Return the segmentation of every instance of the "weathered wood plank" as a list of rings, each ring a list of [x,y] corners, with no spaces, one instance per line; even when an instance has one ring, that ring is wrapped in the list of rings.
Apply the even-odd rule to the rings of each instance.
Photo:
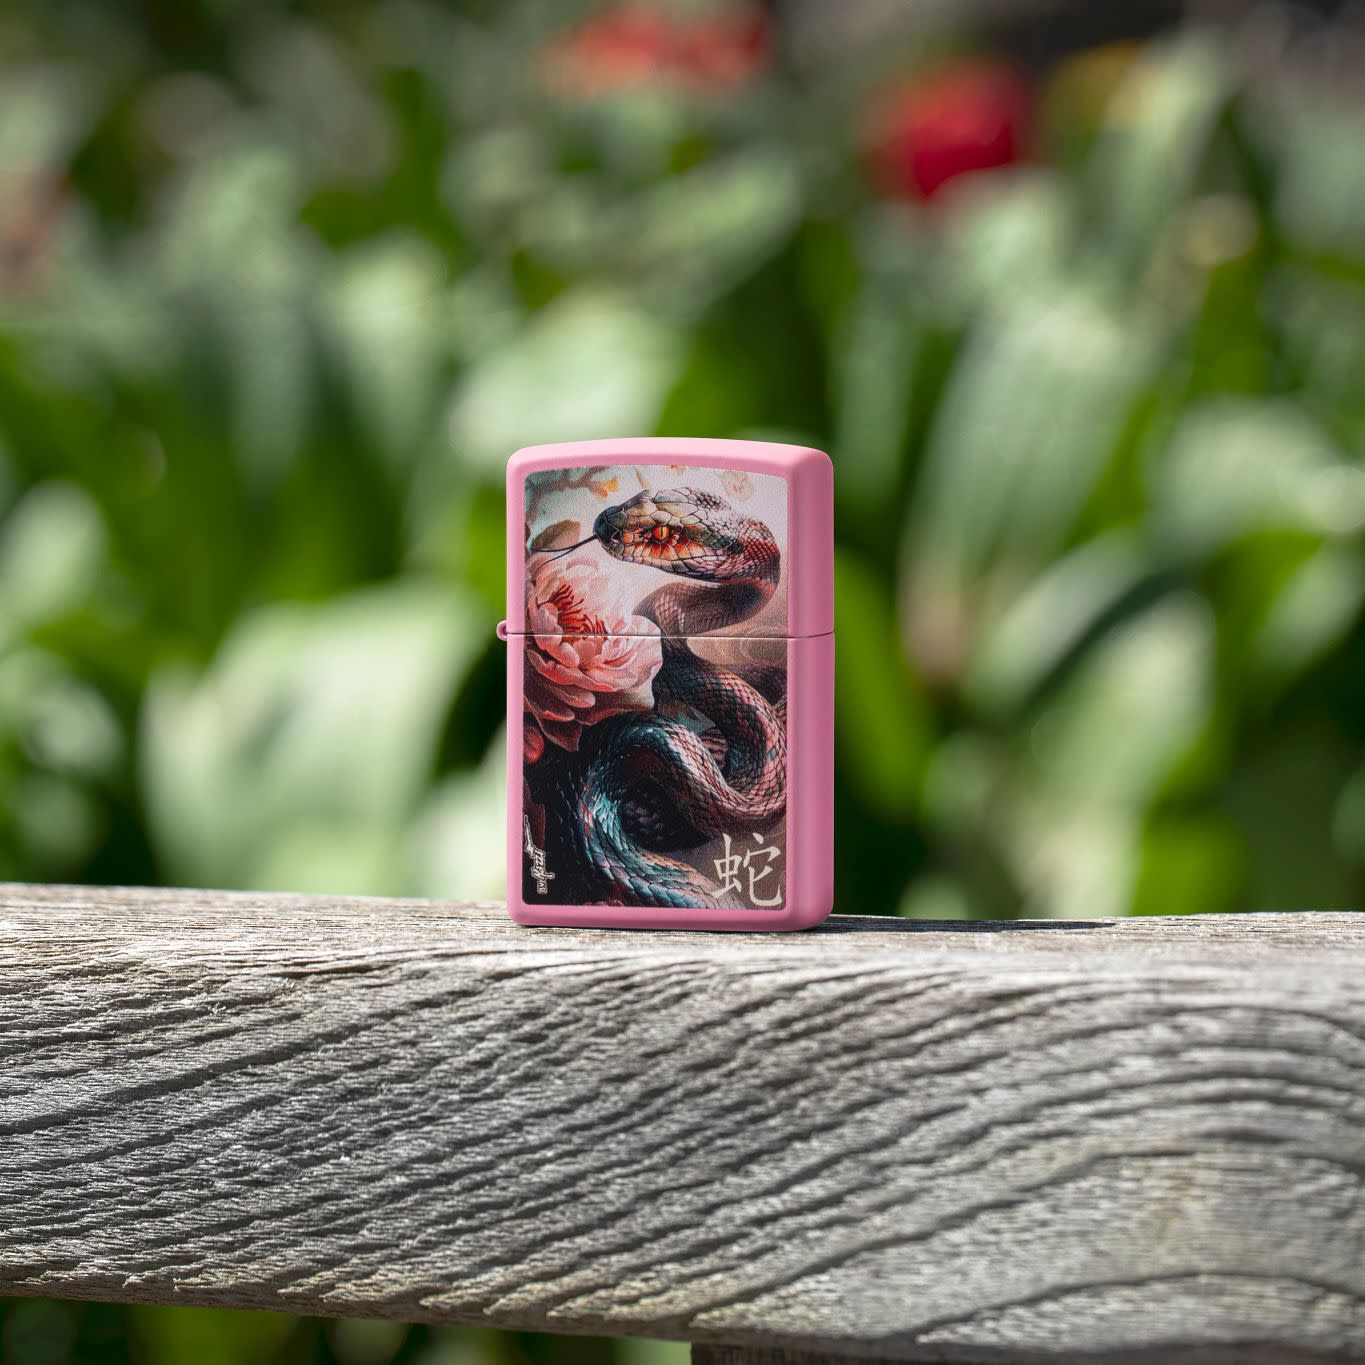
[[[13,886],[0,893],[0,1292],[220,1304],[639,1335],[910,1360],[1282,1361],[1365,1357],[1365,918],[1339,915],[943,927],[845,918],[812,935],[781,938],[521,930],[493,907]]]

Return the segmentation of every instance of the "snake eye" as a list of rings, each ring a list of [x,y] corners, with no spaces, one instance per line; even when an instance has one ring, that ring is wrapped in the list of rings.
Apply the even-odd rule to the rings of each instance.
[[[670,538],[672,534],[672,528],[663,524],[659,524],[654,527],[652,531],[652,535],[655,541],[662,544],[667,542]]]

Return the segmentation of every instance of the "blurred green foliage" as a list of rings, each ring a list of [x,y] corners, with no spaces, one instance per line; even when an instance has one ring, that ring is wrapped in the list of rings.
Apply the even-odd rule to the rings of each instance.
[[[832,450],[837,486],[839,908],[932,917],[1202,912],[1357,905],[1365,871],[1365,179],[1360,112],[1279,53],[1200,31],[1074,57],[1034,80],[1041,137],[1030,162],[962,179],[926,205],[877,197],[858,155],[877,85],[946,50],[942,34],[858,60],[795,68],[776,51],[724,84],[601,78],[591,90],[554,74],[555,37],[587,7],[408,0],[322,5],[12,0],[0,22],[0,876],[471,897],[502,893],[502,462],[526,442],[645,432],[789,438]],[[266,1319],[149,1315],[31,1303],[4,1311],[5,1360],[161,1360],[196,1358],[432,1362],[543,1359],[535,1342]]]
[[[229,1309],[131,1307],[36,1300],[0,1300],[0,1359],[7,1365],[686,1365],[690,1354],[686,1344],[647,1340],[616,1341],[589,1337],[555,1337],[472,1328],[432,1328],[379,1320],[347,1319],[332,1322],[273,1313]]]

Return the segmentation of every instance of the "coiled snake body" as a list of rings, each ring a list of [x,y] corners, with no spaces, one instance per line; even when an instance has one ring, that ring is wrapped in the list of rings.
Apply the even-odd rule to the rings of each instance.
[[[698,846],[727,832],[737,836],[762,829],[786,813],[786,752],[785,675],[782,669],[751,671],[749,677],[695,653],[687,639],[753,618],[772,597],[780,574],[780,552],[766,524],[736,512],[724,499],[699,489],[646,491],[599,514],[592,535],[614,558],[650,565],[683,580],[658,588],[637,605],[636,612],[657,625],[662,636],[663,664],[654,681],[655,709],[605,721],[570,801],[563,805],[578,857],[608,897],[661,908],[736,904],[714,882],[664,850]]]

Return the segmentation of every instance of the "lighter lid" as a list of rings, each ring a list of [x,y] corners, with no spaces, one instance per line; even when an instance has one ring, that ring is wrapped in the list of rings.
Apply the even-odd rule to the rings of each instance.
[[[832,467],[828,456],[817,448],[768,442],[703,438],[640,437],[560,443],[528,447],[511,456],[507,469],[507,622],[499,627],[500,637],[541,629],[539,612],[533,619],[526,589],[528,569],[539,576],[553,556],[584,547],[579,567],[589,570],[593,543],[601,542],[604,568],[629,557],[632,569],[647,560],[679,577],[700,577],[690,566],[660,563],[669,556],[668,538],[637,547],[620,544],[621,508],[630,503],[654,511],[653,496],[658,493],[660,511],[691,536],[698,521],[714,515],[718,537],[741,521],[766,516],[780,561],[785,614],[767,611],[734,627],[735,633],[798,637],[825,635],[833,631],[833,538]],[[610,621],[588,621],[579,633],[618,633],[621,627]],[[785,482],[785,506],[775,507],[774,478]],[[574,499],[546,505],[546,492],[571,492]],[[680,507],[676,493],[699,492],[691,507]],[[575,515],[561,521],[554,512],[571,504]],[[564,470],[563,480],[541,476]]]

